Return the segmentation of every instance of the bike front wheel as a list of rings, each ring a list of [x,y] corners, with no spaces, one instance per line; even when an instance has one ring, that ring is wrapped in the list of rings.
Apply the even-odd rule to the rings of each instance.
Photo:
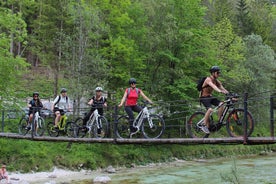
[[[117,138],[129,138],[130,133],[129,124],[129,118],[126,116],[122,116],[118,118],[118,122],[115,124],[116,132],[115,130]]]
[[[35,127],[34,125],[35,129],[35,132],[37,136],[43,136],[46,126],[45,128],[45,122],[43,118],[41,117],[39,117],[38,120],[38,122],[35,122]]]
[[[94,131],[94,137],[97,138],[105,138],[109,137],[110,133],[109,124],[107,120],[104,116],[100,116],[99,118],[98,116],[98,126],[97,123],[92,124],[95,126],[91,129]]]
[[[201,129],[198,124],[201,121],[203,121],[205,114],[206,113],[200,112],[194,112],[196,113],[192,114],[188,120],[186,127],[188,135],[190,136],[188,137],[195,138],[204,138],[208,137],[209,134],[204,133]]]
[[[145,138],[160,138],[162,135],[165,129],[165,123],[163,119],[159,115],[151,114],[150,113],[149,118],[145,118],[143,121],[142,128],[142,132]]]
[[[72,137],[76,138],[77,136],[78,131],[79,127],[75,122],[67,122],[65,126],[65,133],[66,133],[68,137]]]
[[[22,117],[19,122],[18,126],[18,130],[20,135],[26,135],[30,129],[31,128],[26,127],[28,126],[28,121],[30,120],[26,117]]]
[[[228,134],[232,137],[240,137],[244,135],[244,127],[245,123],[244,118],[245,118],[244,109],[234,109],[234,110],[230,112],[227,118],[226,127]],[[247,122],[248,120],[247,128],[246,132],[248,137],[251,135],[254,129],[254,120],[251,113],[248,110],[247,115]]]
[[[47,125],[47,129],[49,136],[53,137],[57,137],[59,134],[59,129],[54,126],[54,122],[49,122]]]

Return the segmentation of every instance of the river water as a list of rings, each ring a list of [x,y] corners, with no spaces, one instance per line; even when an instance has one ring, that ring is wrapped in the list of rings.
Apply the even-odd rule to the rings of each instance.
[[[272,155],[242,158],[219,159],[213,160],[180,161],[175,162],[165,166],[160,165],[160,166],[148,167],[137,169],[130,169],[127,171],[119,171],[113,175],[109,175],[113,184],[184,184],[182,183],[202,184],[235,183],[246,184],[244,183],[263,184],[276,184],[276,154],[272,154]]]
[[[142,166],[130,168],[117,168],[115,173],[109,174],[103,171],[79,171],[69,171],[56,169],[52,172],[47,172],[24,174],[12,173],[9,178],[14,178],[17,180],[12,180],[11,184],[47,184],[45,183],[58,184],[66,183],[75,184],[92,184],[94,179],[98,177],[108,177],[112,180],[108,184],[228,184],[232,183],[239,184],[276,184],[276,152],[264,155],[241,157],[210,159],[206,160],[202,159],[189,161],[182,160],[178,160],[169,163],[151,164],[146,166]]]

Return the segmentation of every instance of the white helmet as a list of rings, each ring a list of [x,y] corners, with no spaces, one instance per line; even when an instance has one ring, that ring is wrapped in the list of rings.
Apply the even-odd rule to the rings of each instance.
[[[96,87],[95,91],[103,91],[102,87]]]

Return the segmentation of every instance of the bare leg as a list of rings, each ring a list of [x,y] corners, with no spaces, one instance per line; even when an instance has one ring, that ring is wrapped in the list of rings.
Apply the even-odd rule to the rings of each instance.
[[[211,112],[212,114],[213,109],[211,108],[209,108],[206,112],[204,118],[204,123],[209,129],[209,119]]]
[[[55,120],[55,127],[59,126],[58,125],[59,120],[60,122],[60,118],[61,116],[60,111],[56,111],[55,114],[56,115]]]
[[[222,111],[223,113],[224,107],[222,105],[218,110],[218,117],[219,121],[222,115]],[[220,106],[222,103],[221,101]]]

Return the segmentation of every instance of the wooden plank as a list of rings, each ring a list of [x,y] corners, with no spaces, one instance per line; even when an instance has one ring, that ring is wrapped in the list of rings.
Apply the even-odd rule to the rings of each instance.
[[[103,143],[126,144],[183,144],[187,145],[194,144],[244,144],[244,142],[243,137],[233,137],[213,138],[172,138],[150,139],[124,139],[106,138],[100,139],[102,138],[73,138],[61,136],[57,137],[44,136],[40,137],[36,137],[32,138],[29,134],[25,136],[14,133],[0,133],[0,137],[3,137],[17,139],[24,139],[36,141],[42,141],[59,142],[63,142],[90,143]],[[246,144],[250,145],[251,144],[272,144],[276,143],[276,141],[275,137],[249,137],[246,143]]]

